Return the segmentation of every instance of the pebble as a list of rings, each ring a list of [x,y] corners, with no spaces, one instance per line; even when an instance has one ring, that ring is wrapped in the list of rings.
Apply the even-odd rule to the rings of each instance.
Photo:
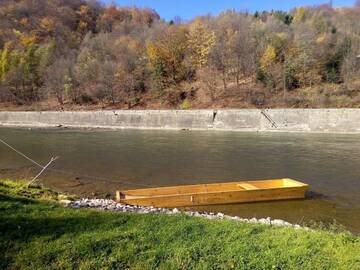
[[[64,205],[67,206],[71,204],[73,202],[71,200],[63,199],[64,200],[60,200],[59,202]]]
[[[251,218],[249,221],[249,223],[259,223],[259,220],[255,218]]]
[[[271,224],[277,226],[287,226],[287,222],[283,221],[284,220],[275,219],[271,221]]]
[[[218,213],[217,216],[218,218],[223,219],[224,218],[224,214],[222,213]]]
[[[61,200],[60,203],[73,208],[92,208],[107,211],[135,213],[145,214],[152,213],[174,214],[178,214],[182,213],[186,215],[191,216],[200,217],[213,220],[214,219],[222,219],[231,220],[235,222],[253,223],[260,224],[278,226],[288,227],[292,227],[296,229],[300,229],[311,230],[306,227],[302,227],[297,224],[294,225],[290,223],[283,220],[277,219],[271,219],[270,217],[257,219],[258,218],[245,219],[247,218],[241,218],[237,216],[229,216],[222,213],[205,212],[189,211],[181,211],[176,208],[172,209],[164,208],[157,208],[152,206],[148,207],[126,205],[118,203],[116,201],[109,199],[92,199],[85,198],[75,201],[65,200]]]

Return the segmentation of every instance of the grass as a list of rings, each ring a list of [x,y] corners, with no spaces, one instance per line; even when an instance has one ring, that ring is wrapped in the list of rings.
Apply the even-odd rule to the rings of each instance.
[[[25,188],[22,184],[9,181],[0,181],[0,269],[253,269],[360,269],[360,238],[345,232],[337,233],[322,231],[307,231],[253,224],[240,223],[223,220],[209,220],[181,215],[171,215],[110,213],[91,210],[64,208],[56,202],[62,195],[39,187]]]

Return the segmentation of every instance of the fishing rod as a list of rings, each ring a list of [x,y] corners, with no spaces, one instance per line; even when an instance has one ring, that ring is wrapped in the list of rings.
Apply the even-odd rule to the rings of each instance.
[[[143,183],[134,183],[126,181],[118,181],[110,180],[106,178],[99,177],[87,175],[83,175],[57,169],[52,169],[48,167],[53,163],[53,162],[59,158],[60,157],[52,157],[48,163],[44,166],[18,150],[16,148],[9,144],[7,142],[0,138],[0,142],[4,144],[6,146],[32,163],[41,168],[41,171],[27,184],[29,185],[37,180],[40,176],[45,170],[51,171],[73,176],[86,178],[91,179],[104,181],[112,183],[116,183],[119,184],[136,186],[143,187],[153,187],[152,185]]]

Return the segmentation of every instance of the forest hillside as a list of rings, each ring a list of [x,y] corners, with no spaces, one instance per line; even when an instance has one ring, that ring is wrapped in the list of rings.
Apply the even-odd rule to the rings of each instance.
[[[107,6],[95,1],[71,0],[2,0],[0,6],[0,110],[22,109],[31,110],[68,110],[110,108],[138,109],[165,108],[183,109],[200,108],[302,107],[307,108],[330,107],[360,107],[360,2],[349,8],[333,8],[328,5],[308,7],[299,7],[288,12],[279,11],[247,13],[229,10],[215,16],[208,15],[195,18],[190,21],[183,21],[179,18],[165,22],[155,10],[132,7]]]

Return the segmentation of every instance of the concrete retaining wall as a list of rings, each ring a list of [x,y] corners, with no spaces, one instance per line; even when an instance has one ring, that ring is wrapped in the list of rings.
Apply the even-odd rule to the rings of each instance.
[[[59,126],[80,127],[109,128],[120,129],[125,128],[148,129],[176,129],[209,130],[250,131],[279,132],[313,132],[336,133],[360,133],[360,109],[271,109],[267,110],[249,109],[242,110],[148,110],[138,111],[126,110],[104,111],[72,112],[0,112],[0,125],[7,126],[32,127],[52,127]]]

